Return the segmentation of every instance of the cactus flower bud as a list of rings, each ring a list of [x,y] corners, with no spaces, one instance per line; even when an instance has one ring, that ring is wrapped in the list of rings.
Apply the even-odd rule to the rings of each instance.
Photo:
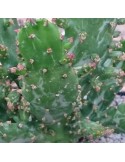
[[[19,33],[20,29],[15,29],[14,31],[17,33]]]
[[[21,71],[24,69],[24,65],[20,64],[18,64],[17,67],[18,70]]]
[[[74,60],[75,56],[76,55],[72,53],[68,53],[70,54],[67,54],[67,58],[71,61]]]

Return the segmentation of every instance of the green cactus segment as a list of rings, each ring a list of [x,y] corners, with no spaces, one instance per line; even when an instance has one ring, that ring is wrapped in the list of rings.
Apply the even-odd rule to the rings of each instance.
[[[45,74],[37,73],[39,74],[29,74],[29,75],[25,80],[23,94],[27,100],[31,103],[32,110],[38,118],[38,119],[42,119],[46,113],[47,118],[49,118],[52,120],[48,121],[51,123],[54,118],[60,118],[60,115],[63,116],[63,114],[69,112],[71,113],[72,111],[72,103],[76,101],[77,95],[77,87],[76,87],[78,82],[77,81],[75,74],[73,74],[73,71],[66,67],[61,67],[55,68],[53,67],[52,69]],[[48,109],[49,113],[45,112],[48,111],[45,109]]]
[[[58,124],[58,125],[56,124],[55,126],[51,127],[52,126],[48,127],[44,126],[44,124],[42,124],[34,122],[25,124],[26,123],[21,122],[16,123],[12,123],[9,121],[5,122],[7,123],[0,123],[0,142],[7,143],[5,142],[18,143],[29,143],[33,142],[37,143],[52,142],[58,143],[57,142],[75,142],[78,140],[76,137],[76,141],[73,141],[73,139],[70,131],[65,130],[67,129],[62,129],[62,126]]]
[[[44,136],[42,133],[43,132],[38,132],[37,129],[29,124],[26,125],[25,123],[12,123],[9,121],[5,122],[7,123],[2,123],[1,121],[0,126],[0,142],[3,143],[26,143],[39,142],[43,142],[45,137]]]
[[[115,129],[116,132],[125,132],[125,124],[124,126],[125,118],[125,104],[121,104],[115,107],[113,106],[107,107],[107,109],[103,111],[98,113],[98,117],[97,117],[101,122],[104,126],[109,126],[111,128]]]
[[[124,76],[122,76],[123,71],[119,70],[121,69],[114,68],[109,66],[108,69],[106,66],[105,68],[103,67],[97,66],[96,69],[92,69],[88,72],[89,71],[85,72],[85,68],[83,68],[82,73],[83,73],[80,78],[80,84],[83,85],[82,88],[83,103],[83,107],[81,111],[84,117],[88,116],[92,121],[97,121],[99,116],[100,112],[104,111],[112,102],[114,98],[116,93],[121,89],[124,82]],[[101,117],[99,121],[101,122]]]
[[[99,117],[100,112],[104,111],[111,103],[114,98],[115,94],[119,91],[122,86],[124,82],[124,71],[122,71],[123,67],[122,52],[119,51],[120,49],[118,44],[114,49],[109,47],[112,42],[112,36],[114,32],[116,25],[116,19],[66,19],[66,21],[62,23],[64,25],[66,38],[71,38],[74,40],[72,46],[69,50],[69,52],[75,53],[76,58],[74,66],[78,73],[80,84],[82,87],[82,92],[83,102],[82,100],[83,105],[81,110],[83,118],[87,117],[93,121],[97,121],[98,115]]]
[[[60,40],[60,35],[58,29],[54,24],[47,22],[47,20],[40,20],[36,22],[36,25],[27,24],[26,28],[22,28],[19,34],[19,47],[21,54],[25,60],[26,64],[27,67],[33,70],[34,69],[35,71],[41,68],[46,68],[51,67],[57,65],[60,60],[64,57],[63,55],[64,50],[62,44],[63,46],[61,39]]]
[[[4,64],[6,67],[10,67],[13,66],[17,64],[16,46],[16,34],[14,30],[18,27],[17,26],[16,19],[5,19],[1,18],[0,21],[0,59],[2,56],[2,60],[6,58],[6,63],[4,60]]]
[[[52,129],[56,129],[53,123],[59,123],[57,122],[64,123],[66,117],[70,115],[74,110],[73,104],[76,102],[76,105],[78,105],[78,101],[76,101],[78,94],[78,79],[74,71],[70,65],[61,63],[65,57],[63,41],[60,39],[60,35],[57,26],[53,24],[48,22],[44,19],[37,21],[35,25],[27,24],[26,28],[22,28],[19,33],[18,39],[19,43],[19,49],[24,59],[26,66],[27,74],[24,78],[23,83],[23,94],[25,98],[30,104],[31,114],[44,124],[48,128],[50,124]],[[58,131],[57,136],[62,132],[64,128],[64,124],[62,124],[59,129],[57,127],[56,133]],[[34,34],[35,37],[31,38]],[[31,62],[32,59],[32,64]],[[80,103],[80,99],[79,100]]]
[[[71,36],[74,40],[74,42],[70,51],[71,52],[75,53],[76,57],[75,65],[78,66],[82,65],[83,61],[84,63],[85,61],[86,56],[91,55],[94,53],[96,53],[100,56],[102,56],[110,44],[110,43],[112,39],[112,32],[114,31],[115,25],[115,19],[66,19],[65,22],[66,25],[64,25],[65,30],[65,34],[67,38],[71,38]]]
[[[101,126],[103,125],[98,122],[94,122],[88,119],[83,119],[82,123],[81,121],[81,126],[84,128],[83,133],[83,138],[87,140],[88,140],[88,142],[92,141],[97,138],[101,136],[103,136],[109,133],[109,134],[113,132],[114,130],[108,127]]]

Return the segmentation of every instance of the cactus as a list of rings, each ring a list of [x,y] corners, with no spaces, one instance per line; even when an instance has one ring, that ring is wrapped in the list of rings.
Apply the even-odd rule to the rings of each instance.
[[[71,52],[75,54],[75,61],[73,65],[78,72],[79,82],[82,87],[82,95],[83,101],[82,99],[83,105],[81,111],[84,119],[87,116],[90,120],[94,121],[98,121],[104,125],[105,125],[106,119],[102,121],[101,118],[106,112],[108,107],[109,107],[114,98],[115,94],[119,91],[122,86],[124,82],[124,55],[122,46],[123,40],[121,43],[119,42],[116,43],[112,41],[112,37],[115,31],[114,30],[119,20],[115,19],[57,19],[57,26],[64,27],[65,31],[66,39],[73,38],[74,42],[67,52]],[[117,129],[113,124],[110,124],[111,128]],[[110,120],[111,123],[113,122]]]
[[[13,29],[18,25],[13,26],[11,19],[0,19],[0,25],[3,26],[1,34],[2,41],[0,45],[1,62],[0,67],[0,76],[1,80],[0,85],[0,109],[0,142],[76,142],[83,138],[89,142],[90,141],[97,137],[108,133],[112,133],[113,129],[120,131],[124,130],[123,120],[124,115],[123,106],[119,106],[117,110],[110,105],[116,93],[118,92],[124,81],[124,73],[123,48],[114,42],[112,42],[112,37],[118,36],[114,31],[118,19],[54,19],[51,24],[47,19],[29,19],[24,23],[20,20],[20,28],[17,33],[17,42]],[[60,33],[61,28],[65,28],[65,36]],[[2,36],[7,32],[11,33],[8,37]],[[18,52],[18,58],[16,53],[16,52]]]
[[[81,97],[81,86],[79,85],[77,76],[74,71],[72,67],[74,56],[72,53],[65,54],[71,45],[72,41],[70,38],[70,42],[63,40],[56,25],[49,22],[45,19],[38,20],[33,24],[29,23],[25,24],[25,28],[23,26],[18,34],[19,49],[21,57],[24,59],[24,63],[26,66],[26,74],[23,80],[23,91],[22,93],[25,98],[30,104],[30,111],[32,115],[36,117],[38,121],[42,123],[42,130],[46,135],[49,139],[49,130],[51,130],[52,134],[50,137],[51,141],[62,141],[64,142],[69,141],[73,141],[79,137],[84,133],[85,134],[84,124],[85,120],[81,121],[80,108],[82,106]],[[101,125],[99,129],[105,130]],[[100,131],[100,134],[103,134],[102,131]],[[62,135],[64,132],[65,136]]]

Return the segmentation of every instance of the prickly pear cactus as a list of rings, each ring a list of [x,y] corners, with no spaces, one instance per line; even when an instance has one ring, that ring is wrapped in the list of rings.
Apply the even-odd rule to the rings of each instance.
[[[72,63],[75,56],[71,53],[66,54],[66,49],[68,49],[67,41],[63,41],[63,38],[59,31],[58,27],[55,24],[51,23],[44,19],[40,20],[37,20],[35,24],[28,23],[23,27],[21,29],[18,35],[19,49],[21,56],[24,60],[26,67],[26,74],[23,81],[23,90],[22,94],[24,95],[26,100],[30,103],[30,108],[31,114],[35,116],[37,120],[41,122],[41,126],[42,130],[46,135],[49,139],[49,133],[50,135],[50,141],[53,142],[55,141],[62,142],[74,141],[74,138],[77,142],[78,137],[81,137],[86,131],[83,126],[80,125],[85,122],[81,120],[80,107],[82,106],[81,97],[81,87],[78,82],[78,78],[75,72],[72,67]],[[100,133],[101,135],[105,129],[100,125]]]
[[[113,132],[112,128],[116,130],[124,130],[123,122],[124,114],[123,107],[116,111],[110,105],[115,95],[124,81],[124,74],[123,48],[119,47],[119,44],[111,41],[114,34],[114,30],[118,19],[54,19],[50,22],[45,19],[29,19],[24,23],[20,20],[20,29],[16,30],[17,34],[17,41],[13,30],[18,25],[14,25],[12,20],[8,19],[1,19],[0,22],[1,29],[0,60],[0,112],[0,142],[78,142],[83,138],[89,141],[99,136]],[[64,28],[65,35],[59,32]],[[9,33],[7,38],[5,33]],[[11,51],[11,46],[13,47]]]
[[[20,52],[24,59],[26,66],[27,71],[27,75],[23,83],[23,94],[27,100],[31,103],[32,111],[40,121],[42,118],[46,118],[45,121],[51,123],[55,120],[60,121],[60,117],[65,115],[63,113],[72,112],[72,105],[76,100],[77,96],[77,92],[78,80],[75,73],[74,73],[72,68],[66,64],[62,65],[60,61],[64,59],[64,51],[62,41],[59,36],[59,32],[57,27],[51,23],[50,23],[45,20],[36,21],[36,25],[27,24],[27,28],[22,28],[20,32],[18,37],[19,44],[19,48]]]
[[[65,37],[72,45],[68,51],[74,53],[76,57],[75,58],[74,66],[80,66],[84,63],[87,63],[88,58],[91,57],[96,54],[103,57],[110,44],[112,40],[112,35],[116,26],[116,19],[100,19],[94,18],[96,19],[90,18],[72,18],[70,19],[57,19],[56,21],[58,26],[63,27],[65,30]],[[71,42],[72,39],[72,44]]]
[[[83,105],[81,110],[83,117],[86,117],[94,121],[101,121],[100,114],[105,114],[106,110],[110,105],[114,98],[115,94],[119,91],[122,86],[124,82],[124,61],[123,57],[124,53],[123,54],[122,44],[119,42],[116,43],[112,42],[112,37],[115,31],[114,30],[119,20],[115,19],[57,19],[57,25],[64,28],[67,41],[72,39],[72,44],[68,51],[74,53],[76,57],[75,56],[74,68],[78,71],[79,81],[82,88],[82,101]],[[112,44],[116,45],[113,48]],[[111,124],[114,129],[114,125]],[[104,119],[103,122],[104,125]]]
[[[68,124],[68,118],[72,117],[75,112],[75,107],[72,107],[75,103],[78,96],[78,81],[77,77],[70,64],[62,64],[65,57],[63,44],[59,34],[58,28],[53,24],[49,22],[45,19],[37,21],[35,25],[26,24],[26,28],[22,28],[19,33],[18,37],[19,45],[19,49],[22,56],[26,65],[27,73],[23,81],[23,94],[28,102],[30,102],[31,113],[41,122],[44,133],[46,131],[51,134],[55,136],[55,140],[58,140],[58,138],[62,138],[61,134],[64,128],[64,124],[67,120],[67,126]],[[74,118],[77,117],[77,115],[74,115]]]

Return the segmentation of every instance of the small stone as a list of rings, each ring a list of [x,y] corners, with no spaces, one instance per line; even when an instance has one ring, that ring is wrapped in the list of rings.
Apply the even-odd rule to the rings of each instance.
[[[109,143],[113,143],[113,139],[107,138],[106,137],[106,142]]]
[[[112,134],[108,136],[109,138],[114,139],[115,138],[114,134]]]
[[[106,138],[102,137],[101,138],[99,141],[101,143],[106,143]]]
[[[119,139],[117,140],[121,139],[122,135],[121,137],[121,134],[116,134],[115,137],[115,139]]]
[[[120,140],[116,139],[115,138],[114,143],[120,143]]]
[[[120,143],[125,143],[125,138],[123,139],[122,140],[121,138]]]

